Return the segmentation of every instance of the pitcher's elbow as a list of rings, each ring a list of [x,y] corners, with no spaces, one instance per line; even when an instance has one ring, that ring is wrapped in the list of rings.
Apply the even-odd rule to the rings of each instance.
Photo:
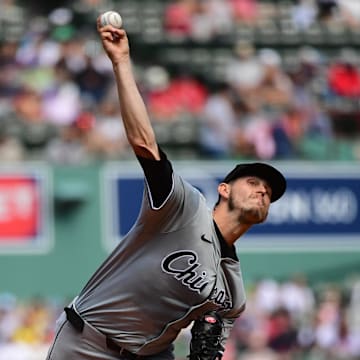
[[[160,156],[158,148],[158,146],[155,140],[151,142],[137,141],[131,141],[130,144],[132,147],[135,154],[144,158],[152,159],[156,160],[160,160]]]

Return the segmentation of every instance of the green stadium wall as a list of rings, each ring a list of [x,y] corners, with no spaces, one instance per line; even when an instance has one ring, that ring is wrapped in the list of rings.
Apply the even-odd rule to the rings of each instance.
[[[50,233],[53,238],[53,244],[46,253],[0,253],[0,293],[9,292],[21,297],[50,296],[71,298],[79,292],[98,265],[103,261],[108,253],[104,246],[103,238],[104,208],[101,197],[103,180],[102,175],[103,164],[78,167],[55,167],[49,168],[52,184],[52,189],[49,194],[50,211],[53,215],[53,225]],[[305,273],[311,282],[341,282],[349,276],[360,272],[360,253],[359,249],[335,252],[331,251],[307,251],[252,251],[238,252],[245,282],[249,284],[255,280],[265,277],[273,277],[281,280],[286,279],[297,273]]]

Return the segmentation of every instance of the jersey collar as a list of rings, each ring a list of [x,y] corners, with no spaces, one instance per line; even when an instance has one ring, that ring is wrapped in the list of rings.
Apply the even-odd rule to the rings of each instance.
[[[234,260],[239,261],[235,250],[235,246],[234,245],[230,246],[227,244],[217,225],[215,221],[214,220],[214,225],[218,239],[219,239],[221,251],[221,256],[224,258],[230,258]]]

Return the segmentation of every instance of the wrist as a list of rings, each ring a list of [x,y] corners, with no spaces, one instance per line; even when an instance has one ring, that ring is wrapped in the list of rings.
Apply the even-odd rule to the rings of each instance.
[[[112,61],[113,67],[114,69],[122,67],[130,66],[131,64],[131,60],[129,55],[123,55],[123,56],[116,58],[111,59]]]
[[[130,73],[132,73],[132,67],[130,58],[123,59],[115,61],[113,61],[113,70],[115,74],[116,75],[118,76],[123,74],[124,75]]]

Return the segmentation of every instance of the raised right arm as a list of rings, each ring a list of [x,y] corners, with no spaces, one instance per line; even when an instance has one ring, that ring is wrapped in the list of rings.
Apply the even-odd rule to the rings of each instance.
[[[97,20],[97,28],[101,38],[103,47],[112,63],[118,92],[122,117],[128,141],[136,155],[147,159],[160,160],[160,155],[154,132],[143,100],[137,86],[132,68],[128,38],[124,29],[118,29],[109,25],[102,27],[100,23],[100,17]]]

